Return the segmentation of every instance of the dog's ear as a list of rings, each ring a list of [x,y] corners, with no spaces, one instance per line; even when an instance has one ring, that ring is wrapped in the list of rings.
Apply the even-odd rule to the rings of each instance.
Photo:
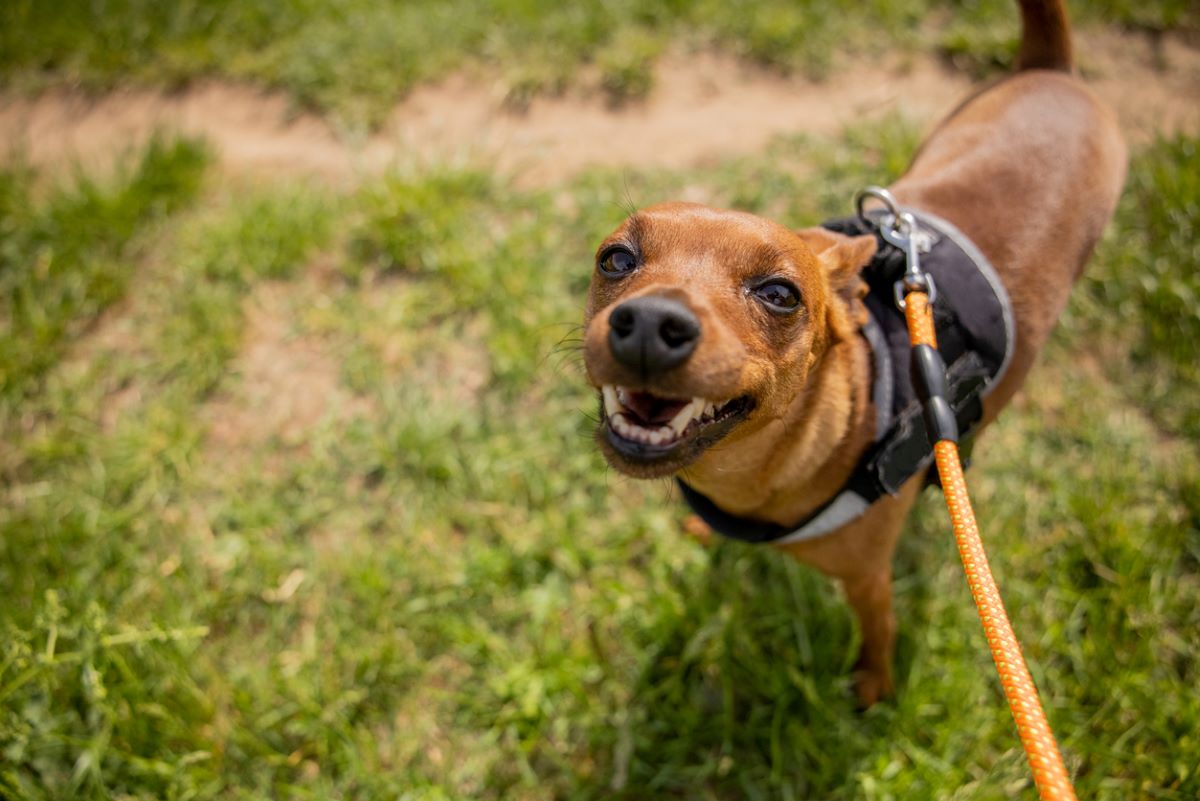
[[[796,234],[813,252],[825,268],[832,288],[840,290],[847,285],[858,286],[859,274],[876,252],[877,244],[875,237],[871,235],[849,236],[820,227],[797,230]]]
[[[847,319],[854,331],[866,323],[868,312],[861,299],[867,294],[868,287],[861,277],[861,272],[875,254],[878,243],[873,235],[849,236],[820,227],[797,230],[796,234],[816,256],[826,273],[830,287],[845,303]],[[839,329],[841,320],[834,319],[834,326]]]

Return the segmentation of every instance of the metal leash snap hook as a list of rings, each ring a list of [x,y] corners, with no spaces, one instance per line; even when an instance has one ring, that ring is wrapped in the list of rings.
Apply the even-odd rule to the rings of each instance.
[[[931,245],[927,233],[921,230],[916,218],[911,212],[902,210],[895,197],[885,187],[869,186],[856,193],[854,200],[858,216],[866,224],[877,229],[880,235],[885,241],[901,250],[905,255],[906,268],[904,277],[895,283],[894,290],[896,304],[902,311],[905,307],[904,297],[911,291],[921,291],[927,294],[931,305],[937,298],[936,286],[931,276],[921,269],[920,254],[929,251]],[[877,218],[868,217],[864,205],[869,198],[883,203],[885,214]]]
[[[909,292],[920,291],[928,295],[928,302],[932,305],[937,298],[936,285],[932,276],[921,268],[921,252],[928,249],[926,240],[915,217],[911,212],[900,211],[891,222],[880,226],[880,235],[888,242],[903,251],[905,255],[906,268],[904,276],[894,284],[895,303],[902,311],[905,307],[905,297]]]

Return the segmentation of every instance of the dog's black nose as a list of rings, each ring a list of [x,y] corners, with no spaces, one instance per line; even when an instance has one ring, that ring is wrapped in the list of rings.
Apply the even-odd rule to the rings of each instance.
[[[700,335],[700,323],[692,312],[680,302],[663,297],[645,296],[622,303],[611,312],[609,319],[610,329],[608,341],[611,352],[617,361],[644,374],[663,371],[683,363],[694,350]]]

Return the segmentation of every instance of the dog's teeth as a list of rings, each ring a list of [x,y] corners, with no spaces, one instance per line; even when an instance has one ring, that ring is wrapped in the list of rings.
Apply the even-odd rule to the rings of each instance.
[[[643,427],[631,421],[623,413],[617,413],[609,417],[609,423],[613,430],[623,438],[634,442],[657,446],[675,442],[679,438],[677,433],[669,426],[661,426],[653,429]]]
[[[618,414],[611,416],[611,424],[621,436],[630,437],[632,434],[632,427],[622,414]]]
[[[611,385],[606,385],[602,387],[602,395],[604,403],[604,409],[606,416],[613,417],[621,411],[622,407],[618,399],[618,393],[615,387]]]
[[[700,415],[704,402],[702,398],[695,398],[682,409],[677,414],[669,423],[669,427],[677,436],[682,434],[689,424]]]
[[[682,407],[668,423],[648,428],[634,422],[628,414],[628,392],[623,388],[611,385],[606,385],[601,388],[605,416],[612,429],[624,439],[649,445],[658,446],[672,444],[680,440],[693,421],[706,422],[714,420],[725,405],[710,401],[700,397],[694,397]]]

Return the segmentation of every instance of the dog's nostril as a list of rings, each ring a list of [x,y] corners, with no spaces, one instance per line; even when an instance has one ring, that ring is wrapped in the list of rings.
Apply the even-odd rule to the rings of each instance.
[[[632,334],[635,330],[637,326],[637,320],[635,311],[628,307],[623,306],[614,310],[610,316],[610,327],[614,333],[621,337],[626,337]]]
[[[664,343],[673,349],[686,345],[696,339],[699,333],[697,327],[688,320],[673,317],[669,317],[660,325],[659,334]]]

